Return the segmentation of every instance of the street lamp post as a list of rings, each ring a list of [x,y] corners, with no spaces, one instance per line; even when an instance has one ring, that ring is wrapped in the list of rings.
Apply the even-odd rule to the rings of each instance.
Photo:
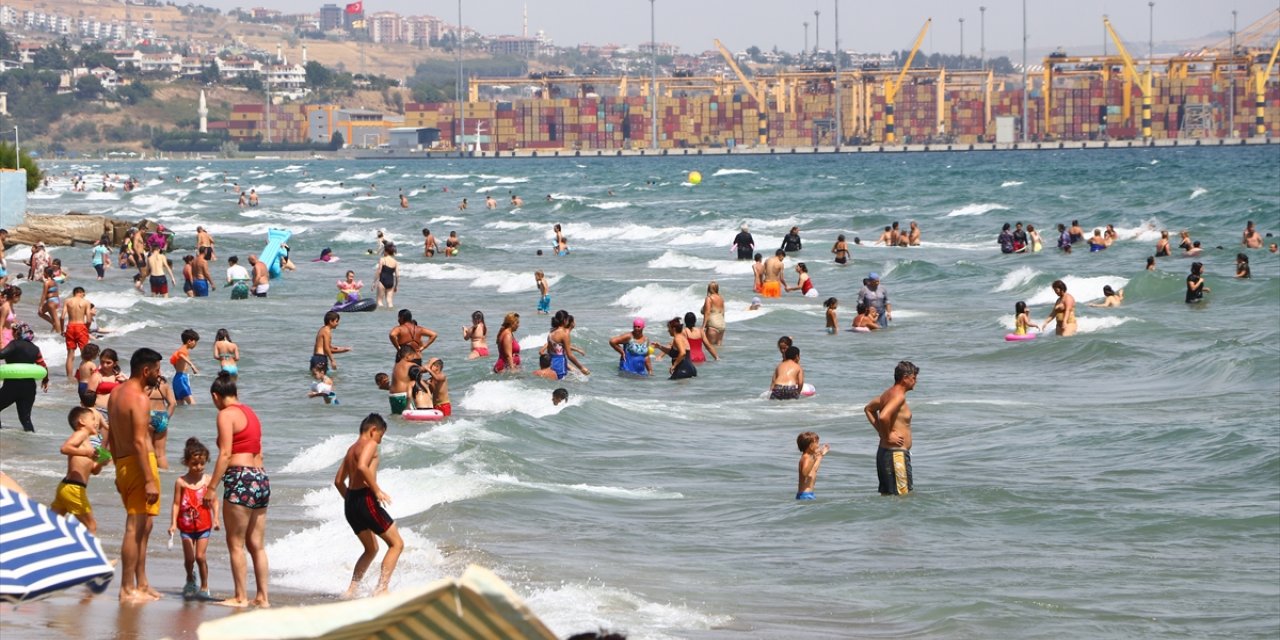
[[[980,58],[982,71],[986,71],[985,60],[985,14],[986,6],[980,6]]]
[[[963,17],[959,18],[960,34],[960,69],[964,69],[966,67],[964,57],[964,25],[965,19]]]
[[[651,98],[651,114],[652,136],[651,147],[656,151],[659,145],[658,140],[657,101],[658,101],[657,86],[657,52],[656,43],[655,0],[650,0],[651,8],[651,78],[652,82],[650,94]]]
[[[462,49],[464,40],[462,14],[462,0],[458,0],[458,30],[455,44],[457,49],[458,69],[458,87],[457,91],[459,123],[459,149],[465,152],[466,146],[465,140],[466,130],[465,101],[463,94],[466,89],[464,77]]]
[[[1027,37],[1026,28],[1027,24],[1026,7],[1026,0],[1022,0],[1022,77],[1023,81],[1022,104],[1021,114],[1022,118],[1022,142],[1028,142],[1028,123],[1029,121],[1027,112],[1028,104],[1028,96],[1029,92],[1027,62]]]
[[[839,33],[839,0],[833,0],[834,8],[834,58],[835,80],[834,89],[836,132],[836,147],[839,148],[843,143],[841,92],[840,69],[840,57],[841,53]]]
[[[817,55],[820,48],[820,11],[815,9],[814,14],[815,18],[814,29],[814,55],[816,60]]]
[[[808,50],[808,40],[809,30],[808,32],[809,23],[806,21],[802,22],[804,29],[804,45],[802,49],[801,56],[801,60],[807,54]]]
[[[1153,26],[1154,24],[1154,1],[1148,1],[1149,11],[1149,41],[1148,70],[1153,66],[1154,34]]]
[[[1235,42],[1237,30],[1237,10],[1232,10],[1232,19],[1231,42],[1230,59],[1231,63],[1230,72],[1230,96],[1228,114],[1228,137],[1233,138],[1236,136],[1235,118],[1235,107],[1236,99],[1235,78],[1237,69],[1237,65],[1235,64],[1236,48]]]

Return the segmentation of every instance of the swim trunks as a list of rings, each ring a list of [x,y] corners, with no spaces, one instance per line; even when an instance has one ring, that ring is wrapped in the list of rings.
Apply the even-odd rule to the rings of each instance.
[[[256,467],[233,466],[227,468],[222,479],[224,490],[224,500],[233,505],[241,506],[251,509],[264,509],[269,506],[270,490],[269,478],[262,468]]]
[[[773,298],[777,298],[781,297],[781,283],[776,281],[772,281],[768,282],[763,282],[760,294],[765,297]]]
[[[155,516],[160,514],[160,499],[148,504],[145,488],[146,475],[136,454],[122,458],[118,456],[115,460],[116,472],[116,487],[128,515],[148,515]],[[159,475],[155,453],[148,453],[148,463],[154,476],[157,480],[157,491],[159,491],[158,481]]]
[[[166,434],[168,428],[170,415],[166,410],[152,410],[150,413],[150,426],[153,428],[155,436],[162,436]]]
[[[834,334],[835,332],[835,328],[833,327],[826,327],[826,333],[829,334]]]
[[[394,524],[394,521],[383,508],[371,490],[367,488],[347,490],[344,507],[344,515],[353,532],[357,535],[366,530],[370,530],[377,535],[381,535]]]
[[[183,531],[179,532],[181,539],[188,540],[197,540],[206,539],[211,536],[211,529],[204,529],[206,530],[190,533]]]
[[[675,380],[696,377],[697,373],[696,369],[687,356],[678,363],[668,379]]]
[[[815,494],[811,491],[807,491],[805,492],[801,492],[796,494],[796,500],[808,501],[809,500],[816,500]]]
[[[791,400],[800,398],[800,387],[795,385],[777,385],[772,388],[770,395],[770,399],[777,400]]]
[[[184,371],[174,373],[172,381],[172,388],[176,400],[181,401],[188,397],[192,396],[189,375]]]
[[[150,276],[149,280],[150,290],[152,294],[168,294],[168,280],[166,276]]]
[[[90,338],[88,326],[83,323],[68,323],[64,334],[66,347],[69,352],[77,349],[81,349],[90,342]]]
[[[401,415],[408,407],[408,393],[397,393],[388,395],[391,412],[394,415]]]
[[[443,403],[443,404],[434,405],[433,409],[440,411],[445,417],[451,416],[451,403]]]
[[[269,289],[269,284],[261,284],[253,289],[252,294],[255,297],[266,297]]]
[[[184,293],[190,294],[194,293],[194,287],[193,289],[192,281],[188,279],[184,279],[184,281],[182,289]]]
[[[328,357],[322,354],[313,354],[310,359],[309,366],[309,370],[313,370],[317,367],[323,366],[324,372],[327,373],[329,369],[328,364]]]
[[[241,300],[249,298],[249,284],[242,282],[236,282],[231,289],[231,300]]]
[[[909,450],[899,449],[888,449],[879,447],[876,454],[876,463],[879,486],[879,494],[884,495],[904,495],[913,490],[913,484],[910,455]]]
[[[537,305],[537,311],[544,313],[549,313],[550,303],[551,305],[551,299],[550,295],[543,295],[540,299]]]
[[[87,494],[87,488],[85,484],[78,481],[63,479],[57,487],[56,496],[51,506],[54,510],[78,516],[91,513],[92,511]]]
[[[210,290],[210,284],[208,280],[202,279],[196,279],[193,283],[193,289],[196,297],[208,297]]]

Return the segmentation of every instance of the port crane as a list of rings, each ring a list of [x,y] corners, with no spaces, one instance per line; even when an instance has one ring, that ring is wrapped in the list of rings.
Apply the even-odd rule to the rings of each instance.
[[[898,75],[896,79],[885,83],[885,121],[884,140],[889,145],[895,142],[895,120],[894,109],[896,98],[913,60],[920,48],[924,38],[931,24],[932,19],[928,18],[916,39],[908,57]]]
[[[757,90],[746,76],[735,60],[733,56],[718,39],[713,39],[714,44],[730,68],[734,72],[747,94],[756,102],[758,110],[758,141],[761,146],[768,146],[768,117],[767,94],[763,89]]]
[[[1148,141],[1152,139],[1151,121],[1152,117],[1153,72],[1149,61],[1147,70],[1141,74],[1138,84],[1142,99],[1142,112],[1141,129],[1143,139]],[[1115,43],[1118,52],[1124,64],[1126,79],[1131,82],[1140,77],[1133,59],[1111,24],[1108,17],[1104,15],[1102,20],[1109,35]]]

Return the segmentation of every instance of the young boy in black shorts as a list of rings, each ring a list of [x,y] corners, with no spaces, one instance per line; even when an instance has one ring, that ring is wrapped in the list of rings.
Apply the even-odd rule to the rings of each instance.
[[[379,463],[378,447],[387,429],[385,420],[378,413],[371,413],[361,423],[359,437],[346,453],[335,478],[335,485],[345,502],[345,517],[365,549],[355,565],[351,582],[343,597],[349,599],[354,597],[359,585],[378,551],[377,536],[387,543],[388,549],[381,566],[380,578],[373,595],[380,595],[387,592],[389,582],[403,548],[403,542],[393,520],[383,508],[382,504],[389,504],[390,499],[378,486],[376,477]]]

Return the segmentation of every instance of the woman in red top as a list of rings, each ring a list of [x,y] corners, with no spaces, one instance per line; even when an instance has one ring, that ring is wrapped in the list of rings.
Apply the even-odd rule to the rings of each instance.
[[[262,466],[261,439],[262,431],[260,422],[253,410],[239,401],[235,378],[221,370],[211,387],[212,400],[217,409],[217,458],[213,478],[221,478],[224,490],[222,511],[234,583],[234,596],[220,604],[233,607],[268,606],[268,563],[264,542],[267,511],[270,495],[269,479]],[[245,549],[253,561],[257,596],[251,603],[247,597]],[[203,500],[206,505],[212,505],[215,492],[206,492]]]

